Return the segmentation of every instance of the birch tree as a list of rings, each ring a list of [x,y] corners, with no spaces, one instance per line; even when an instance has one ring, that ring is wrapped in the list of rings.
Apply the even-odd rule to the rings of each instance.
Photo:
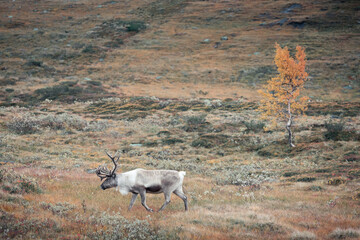
[[[297,45],[296,50],[295,58],[291,57],[287,47],[281,48],[276,42],[275,47],[276,49],[275,62],[278,71],[278,75],[270,80],[268,82],[264,90],[258,90],[263,97],[259,110],[263,113],[261,118],[271,120],[270,128],[276,126],[278,122],[283,122],[288,133],[288,144],[292,147],[296,147],[293,143],[293,134],[291,128],[296,117],[297,116],[302,114],[307,108],[308,96],[300,97],[300,94],[304,87],[305,82],[308,81],[308,75],[305,70],[306,60],[305,49]]]

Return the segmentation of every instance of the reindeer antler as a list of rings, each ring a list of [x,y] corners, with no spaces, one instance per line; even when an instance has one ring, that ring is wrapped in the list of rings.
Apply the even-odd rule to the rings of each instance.
[[[115,153],[114,157],[113,157],[106,151],[104,152],[107,154],[114,164],[114,169],[110,171],[106,166],[102,165],[97,168],[96,171],[97,176],[100,177],[101,180],[105,179],[104,178],[113,176],[118,168],[117,160],[118,161],[120,157],[120,153],[118,156],[116,161],[115,158],[118,152]]]
[[[111,176],[111,172],[110,171],[106,166],[102,165],[100,166],[96,169],[96,173],[99,178],[100,176],[101,181],[105,178]]]

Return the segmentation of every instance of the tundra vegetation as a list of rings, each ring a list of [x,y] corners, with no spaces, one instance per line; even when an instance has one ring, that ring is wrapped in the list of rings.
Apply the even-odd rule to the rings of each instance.
[[[357,52],[359,39],[358,1],[231,1],[136,0],[128,1],[91,0],[53,1],[1,1],[0,25],[0,239],[267,239],[359,239],[360,205],[360,133],[359,56]],[[299,116],[291,127],[296,147],[290,147],[284,127],[280,125],[270,129],[263,129],[269,123],[261,119],[258,89],[277,74],[274,61],[274,42],[288,47],[290,52],[298,45],[305,48],[309,78],[301,92],[311,100],[303,116]],[[167,169],[187,172],[182,186],[188,199],[189,211],[184,212],[184,202],[176,196],[171,197],[171,203],[160,213],[148,213],[138,200],[128,212],[131,195],[123,196],[113,189],[101,190],[96,168],[103,163],[111,170],[112,164],[104,152],[122,151],[119,173],[139,168],[152,170]],[[164,196],[147,194],[147,204],[151,209],[164,203]]]

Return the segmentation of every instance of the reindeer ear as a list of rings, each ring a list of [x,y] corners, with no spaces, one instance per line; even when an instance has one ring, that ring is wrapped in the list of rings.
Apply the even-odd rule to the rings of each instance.
[[[107,177],[100,177],[100,181],[101,181],[105,178]]]

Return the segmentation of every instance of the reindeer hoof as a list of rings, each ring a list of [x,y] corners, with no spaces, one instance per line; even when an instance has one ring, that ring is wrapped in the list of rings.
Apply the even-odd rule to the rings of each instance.
[[[146,210],[150,211],[148,212],[154,212],[154,210],[150,208]]]

